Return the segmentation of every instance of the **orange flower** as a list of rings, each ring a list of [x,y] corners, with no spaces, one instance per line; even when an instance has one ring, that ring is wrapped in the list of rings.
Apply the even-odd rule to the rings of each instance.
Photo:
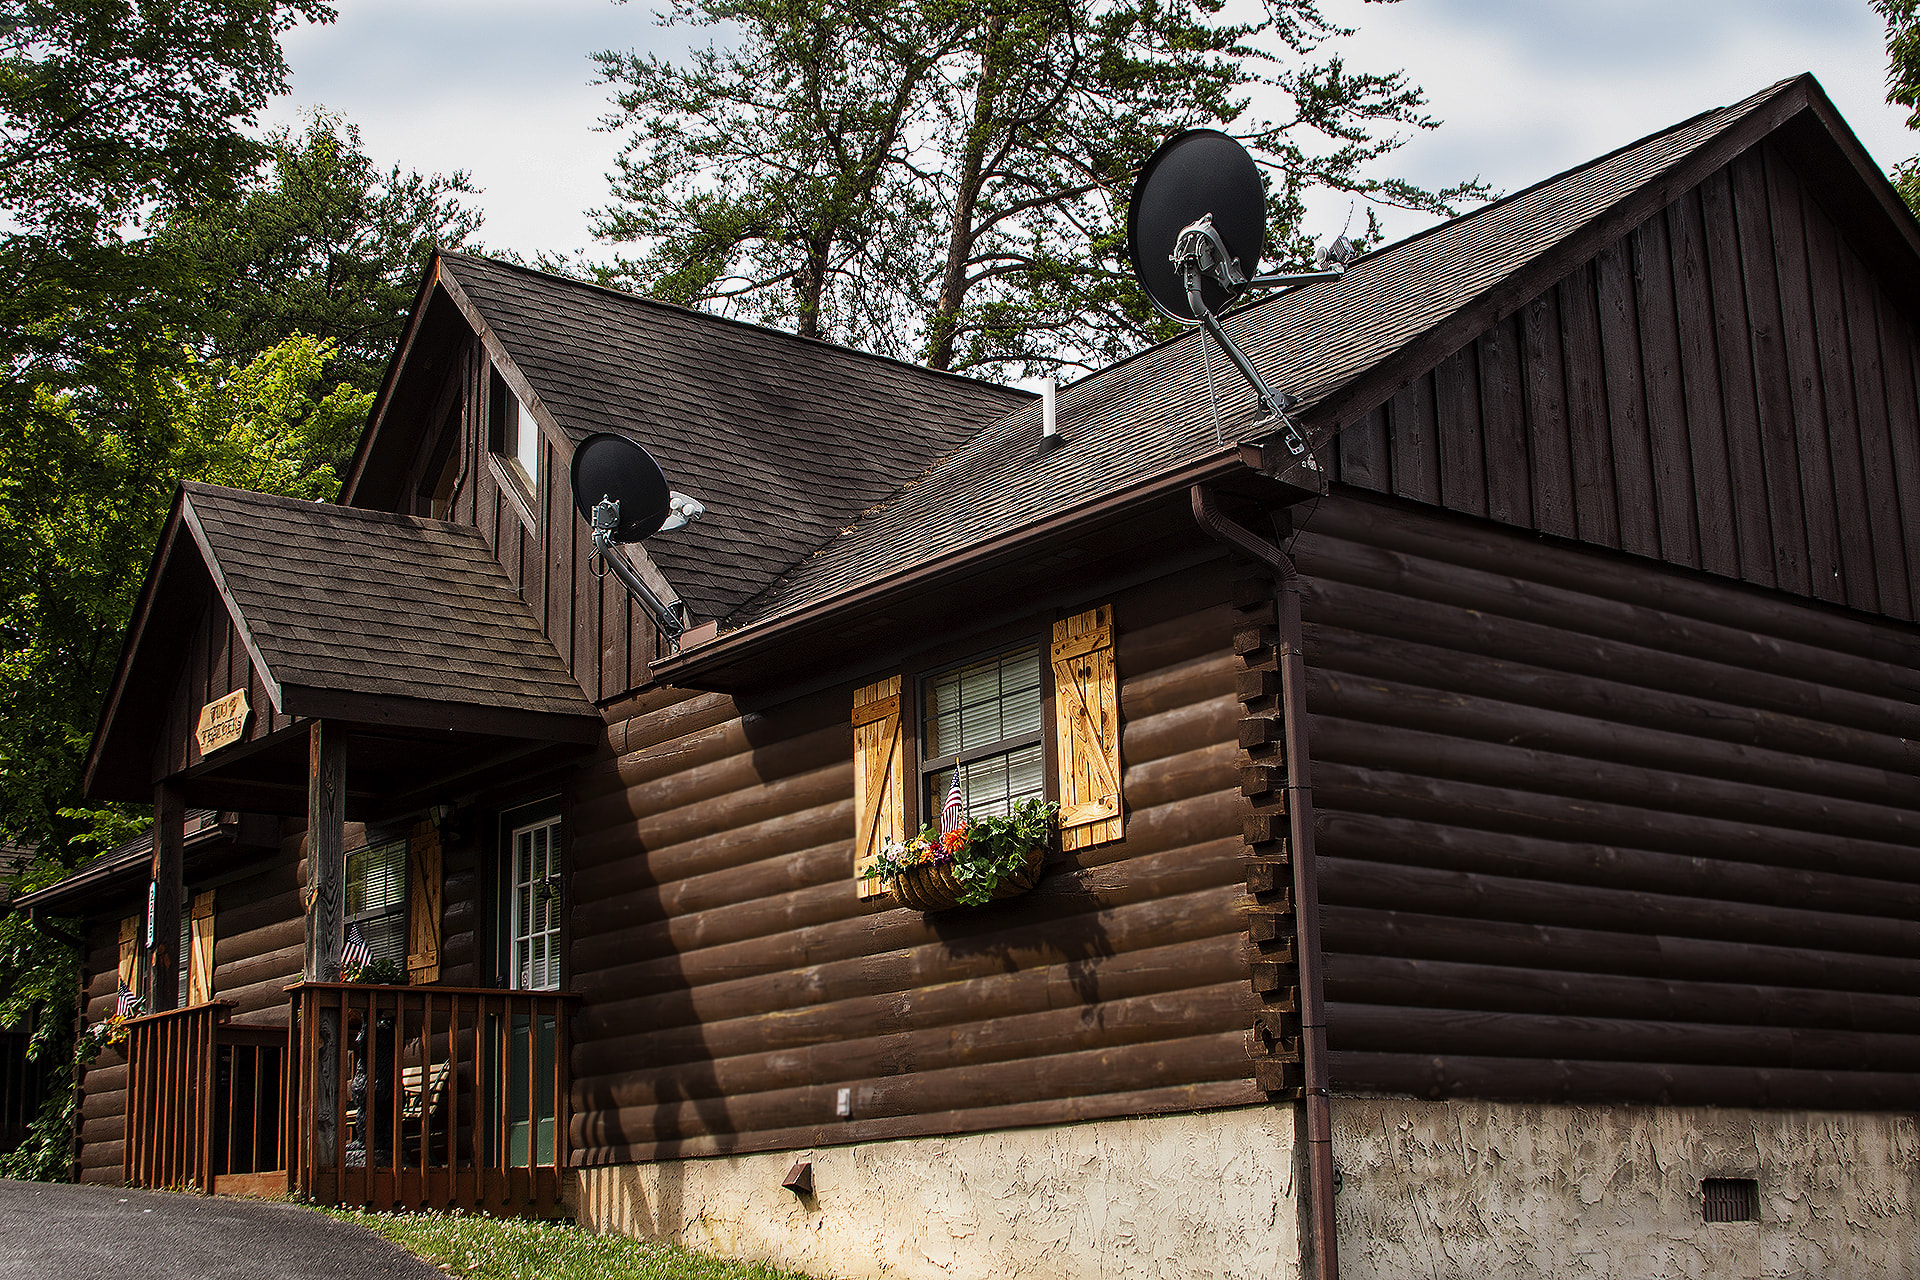
[[[943,834],[940,838],[940,847],[946,852],[950,854],[955,852],[966,843],[968,836],[968,825],[964,823],[959,826]]]

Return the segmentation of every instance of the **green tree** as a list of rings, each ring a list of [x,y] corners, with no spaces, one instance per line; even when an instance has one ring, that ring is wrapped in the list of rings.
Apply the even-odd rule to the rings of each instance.
[[[41,387],[25,438],[0,454],[0,491],[9,495],[4,542],[12,578],[23,586],[0,605],[0,797],[17,828],[39,834],[39,856],[20,879],[23,888],[50,883],[86,856],[137,832],[145,818],[118,807],[85,807],[77,797],[77,778],[124,627],[178,481],[194,478],[322,501],[336,496],[340,481],[330,463],[345,451],[363,423],[373,395],[342,383],[327,390],[321,373],[333,354],[332,344],[298,335],[237,366],[179,350],[177,362],[124,352],[111,383],[59,392]],[[32,1052],[43,1061],[65,1060],[76,957],[70,946],[17,914],[0,918],[0,1027],[33,1026]],[[57,1071],[27,1146],[0,1164],[0,1176],[62,1177],[72,1100]],[[102,433],[93,427],[108,417],[138,428]]]
[[[300,333],[337,344],[328,376],[367,391],[375,389],[412,304],[420,274],[435,247],[463,248],[481,226],[481,215],[460,202],[477,193],[466,173],[424,175],[395,165],[383,169],[365,153],[358,127],[324,112],[314,114],[303,132],[280,129],[269,135],[267,161],[229,198],[207,201],[170,212],[160,226],[154,247],[192,277],[198,288],[198,339],[206,355],[241,362]]]
[[[948,0],[681,0],[673,19],[685,25],[729,24],[730,43],[698,50],[682,64],[609,52],[597,55],[603,79],[618,89],[606,127],[628,132],[609,206],[597,211],[597,233],[644,249],[610,273],[618,283],[948,368],[1002,373],[1105,363],[1167,332],[1126,280],[1122,210],[1133,174],[1167,132],[1187,126],[1227,127],[1244,137],[1277,177],[1273,202],[1283,245],[1297,255],[1304,193],[1315,186],[1436,213],[1484,192],[1472,183],[1438,193],[1367,174],[1412,129],[1434,127],[1405,76],[1354,73],[1322,47],[1346,31],[1322,16],[1315,0],[1275,0],[1257,25],[1225,21],[1215,0],[992,0],[963,4]],[[1290,104],[1285,119],[1265,120],[1249,110],[1253,95]]]
[[[901,178],[913,134],[929,104],[926,80],[950,46],[954,31],[913,5],[876,5],[860,0],[678,0],[672,18],[693,27],[730,24],[736,43],[694,50],[684,66],[648,54],[596,53],[604,82],[621,86],[607,127],[631,130],[611,179],[615,203],[597,211],[595,229],[603,239],[646,246],[642,257],[618,262],[610,282],[640,285],[656,296],[683,304],[715,306],[760,322],[791,326],[801,335],[862,342],[893,354],[892,326],[863,312],[855,286],[871,278],[900,243],[917,195]]]
[[[1888,102],[1908,108],[1907,127],[1911,130],[1920,129],[1920,0],[1871,0],[1872,7],[1886,23],[1886,44],[1889,62],[1887,76]],[[1920,216],[1920,158],[1911,158],[1895,166],[1890,178],[1908,206]]]

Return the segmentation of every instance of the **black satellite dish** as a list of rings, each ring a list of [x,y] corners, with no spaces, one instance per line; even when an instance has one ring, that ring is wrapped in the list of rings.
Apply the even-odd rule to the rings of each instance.
[[[1201,272],[1201,293],[1206,309],[1215,313],[1231,303],[1256,275],[1265,252],[1267,215],[1264,186],[1252,156],[1234,138],[1213,129],[1191,129],[1171,137],[1158,148],[1139,173],[1129,201],[1127,228],[1129,249],[1135,276],[1153,304],[1169,317],[1191,324],[1199,320],[1191,305],[1181,271],[1172,257],[1183,231],[1209,216],[1235,268],[1230,273]]]
[[[576,508],[589,525],[595,524],[594,508],[608,498],[620,504],[610,537],[616,544],[642,541],[660,530],[671,512],[671,492],[662,469],[642,445],[613,433],[598,433],[587,437],[575,449],[569,477]]]
[[[679,528],[703,515],[702,504],[670,489],[664,473],[648,451],[638,443],[610,432],[587,436],[575,448],[570,470],[570,483],[576,508],[592,529],[593,553],[615,574],[652,617],[662,633],[677,641],[686,626],[679,600],[663,600],[624,557],[612,553],[613,544],[638,542],[663,531]]]
[[[1312,474],[1309,480],[1324,492],[1325,484],[1306,437],[1287,412],[1299,402],[1268,385],[1218,320],[1218,312],[1250,288],[1295,285],[1340,278],[1354,253],[1343,235],[1322,255],[1321,271],[1257,276],[1266,241],[1264,185],[1249,153],[1234,139],[1215,130],[1195,129],[1172,136],[1146,162],[1131,193],[1127,217],[1129,251],[1136,279],[1155,307],[1173,319],[1203,326],[1253,388],[1267,421],[1278,428],[1287,449],[1298,461],[1295,472]]]

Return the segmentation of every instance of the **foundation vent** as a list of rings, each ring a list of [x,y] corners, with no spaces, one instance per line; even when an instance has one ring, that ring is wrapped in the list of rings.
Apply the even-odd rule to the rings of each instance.
[[[1758,1185],[1755,1179],[1731,1178],[1708,1178],[1703,1181],[1703,1216],[1706,1223],[1718,1223],[1758,1221]]]

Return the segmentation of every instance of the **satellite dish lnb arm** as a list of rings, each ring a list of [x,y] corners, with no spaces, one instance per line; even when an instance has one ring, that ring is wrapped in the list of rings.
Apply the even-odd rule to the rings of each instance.
[[[686,628],[680,613],[678,601],[666,602],[649,587],[623,556],[614,553],[613,532],[619,521],[620,502],[608,496],[592,507],[592,543],[594,551],[629,591],[645,608],[660,632],[675,643]]]
[[[1189,236],[1201,223],[1183,233],[1173,259],[1179,265],[1190,307],[1206,332],[1212,336],[1254,390],[1264,413],[1284,428],[1284,442],[1290,454],[1310,457],[1305,438],[1287,413],[1288,398],[1277,392],[1260,376],[1246,356],[1227,334],[1217,317],[1205,306],[1201,292],[1201,253],[1184,251],[1189,250]],[[1205,219],[1207,232],[1213,232],[1209,221]]]

